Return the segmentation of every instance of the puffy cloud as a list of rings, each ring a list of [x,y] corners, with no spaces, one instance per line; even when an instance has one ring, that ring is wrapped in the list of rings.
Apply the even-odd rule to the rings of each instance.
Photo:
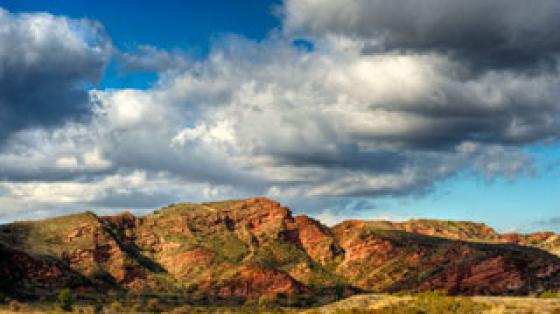
[[[464,66],[437,54],[403,55],[392,53],[369,55],[361,54],[359,49],[348,49],[348,45],[326,44],[311,53],[304,53],[286,46],[279,47],[276,42],[250,50],[259,55],[248,58],[238,53],[246,43],[233,40],[231,46],[218,52],[203,65],[204,70],[184,74],[174,82],[171,89],[179,89],[178,85],[196,80],[198,85],[214,85],[224,81],[232,82],[221,90],[218,104],[210,105],[200,114],[196,124],[181,131],[174,140],[187,146],[219,148],[250,172],[258,173],[274,182],[269,191],[277,195],[383,195],[387,194],[398,195],[428,190],[434,181],[448,177],[460,170],[473,165],[486,175],[512,176],[531,167],[531,158],[514,147],[556,137],[559,133],[558,107],[556,103],[558,76],[552,72],[540,76],[523,76],[507,71],[497,71],[466,82],[454,74]]]
[[[471,49],[487,53],[485,44],[454,47],[447,35],[433,35],[430,28],[423,29],[434,38],[416,37],[386,21],[372,22],[360,13],[372,11],[369,5],[391,6],[383,1],[355,1],[337,9],[336,2],[308,1],[286,1],[285,34],[274,33],[259,43],[237,37],[229,37],[217,42],[207,59],[189,62],[153,48],[141,48],[140,55],[127,55],[129,66],[163,71],[157,84],[149,89],[93,90],[89,92],[91,116],[86,122],[68,122],[54,130],[25,129],[10,137],[0,155],[0,207],[13,209],[12,215],[23,207],[48,208],[57,206],[144,207],[170,201],[201,200],[265,194],[306,208],[347,208],[341,205],[349,200],[428,193],[437,182],[465,172],[490,179],[535,173],[532,157],[524,149],[527,145],[546,142],[556,143],[560,134],[560,78],[558,64],[544,70],[527,62],[521,72],[517,64],[488,67],[483,71],[454,53]],[[428,6],[442,5],[443,14],[451,14],[454,6],[476,11],[484,4],[476,1],[474,7],[454,1],[445,2],[430,0]],[[294,48],[292,35],[300,31],[313,34],[313,49]],[[324,9],[325,14],[341,14],[356,22],[349,26],[331,16],[326,25],[314,14]],[[468,13],[459,33],[480,32]],[[548,32],[548,23],[533,27],[538,32]],[[540,47],[552,56],[556,47]],[[420,15],[428,21],[432,17],[427,10]],[[522,13],[520,2],[513,1],[515,9]],[[369,28],[384,29],[381,37]],[[380,40],[377,51],[370,53],[376,40]],[[439,45],[456,52],[441,52]],[[512,47],[517,53],[523,49],[517,44]],[[407,10],[409,4],[402,2],[401,9]],[[483,15],[481,24],[491,23]],[[503,15],[516,16],[508,10]],[[515,27],[510,33],[522,32]]]
[[[127,172],[121,171],[110,175],[94,177],[87,180],[81,180],[58,182],[38,182],[34,181],[22,182],[0,182],[0,203],[4,208],[0,213],[0,220],[23,219],[35,219],[51,215],[75,211],[77,206],[82,210],[93,207],[96,211],[105,212],[112,212],[116,209],[133,209],[140,212],[177,200],[202,200],[215,198],[221,195],[227,195],[230,191],[212,186],[208,184],[198,184],[179,180],[164,174],[149,174],[144,171],[136,170]]]
[[[35,14],[12,14],[0,8],[0,82],[0,142],[3,142],[11,133],[30,127],[47,127],[59,124],[70,118],[82,118],[89,112],[87,92],[85,86],[95,84],[101,77],[111,54],[111,43],[99,23],[88,20],[74,20],[45,13]]]
[[[560,11],[560,2],[553,0],[532,1],[516,0],[472,0],[468,1],[456,0],[426,0],[420,4],[414,0],[362,0],[340,1],[314,0],[286,0],[284,8],[286,32],[317,35],[336,34],[367,39],[371,50],[388,49],[422,51],[428,50],[450,52],[482,67],[523,66],[550,59],[560,51],[560,36],[556,30],[560,27],[558,15]]]

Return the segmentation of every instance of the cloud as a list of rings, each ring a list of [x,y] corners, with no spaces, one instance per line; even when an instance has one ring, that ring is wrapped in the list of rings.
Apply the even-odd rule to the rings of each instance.
[[[389,2],[355,0],[338,9],[336,2],[286,1],[284,33],[274,32],[259,43],[233,35],[217,40],[206,59],[192,60],[152,47],[139,48],[139,52],[121,55],[124,66],[134,70],[162,70],[158,83],[146,90],[133,89],[91,90],[87,94],[89,113],[88,121],[68,120],[51,128],[23,126],[7,140],[0,154],[0,206],[13,217],[25,209],[84,207],[115,208],[134,206],[142,208],[165,202],[234,198],[264,194],[306,209],[330,209],[346,213],[352,200],[391,196],[421,195],[432,191],[435,183],[463,173],[488,179],[536,173],[533,157],[525,150],[530,144],[557,143],[560,135],[560,69],[555,62],[544,70],[538,63],[556,54],[555,47],[542,46],[531,62],[490,66],[482,67],[464,58],[475,50],[483,54],[491,52],[484,42],[454,45],[449,34],[431,35],[432,26],[418,29],[428,35],[417,37],[408,30],[420,22],[397,15],[405,24],[402,29],[374,13],[372,21],[360,12],[373,12],[371,6],[379,6],[386,15]],[[461,6],[467,13],[457,33],[471,42],[480,30],[469,12],[478,12],[484,4],[474,1],[470,4],[429,0],[428,7],[441,13],[444,17],[432,19],[431,11],[422,11],[419,18],[439,23],[442,30],[448,28],[448,15]],[[297,32],[312,34],[313,49],[300,49],[292,44]],[[515,10],[506,9],[497,20],[517,18],[516,11],[525,17],[521,2],[513,2]],[[523,31],[512,26],[511,30],[496,29],[495,38]],[[530,25],[535,31],[548,33],[549,24]],[[525,44],[516,41],[507,45],[517,54]],[[480,23],[493,31],[490,19],[481,14]],[[334,13],[349,17],[353,25],[337,19]],[[322,10],[328,18],[329,24],[314,13]],[[409,2],[402,2],[401,9],[407,12]],[[542,11],[541,4],[535,4],[537,13]],[[370,29],[383,29],[382,36]]]
[[[530,76],[520,77],[504,72],[494,73],[502,79],[484,76],[465,85],[448,70],[460,66],[438,55],[361,54],[359,45],[327,41],[320,43],[314,52],[301,51],[285,41],[275,38],[263,43],[256,43],[240,38],[230,38],[214,48],[209,57],[176,74],[166,76],[151,90],[126,89],[89,92],[94,103],[89,123],[68,123],[52,132],[43,129],[21,132],[10,140],[5,153],[0,155],[3,177],[14,184],[36,181],[49,185],[76,181],[95,182],[119,172],[143,171],[148,181],[163,174],[166,180],[212,186],[231,195],[265,194],[281,199],[361,196],[370,197],[389,195],[398,196],[429,192],[434,183],[469,168],[486,177],[504,176],[511,177],[531,170],[531,158],[518,148],[526,144],[557,136],[557,120],[542,124],[538,117],[555,117],[557,113],[551,98],[556,92],[551,81],[555,79],[549,72],[546,78]],[[92,193],[86,203],[120,204],[139,199],[152,204],[169,196],[165,182],[157,185],[163,191],[150,193],[143,190],[130,194]],[[519,105],[533,108],[535,117],[516,115]],[[26,167],[19,168],[13,160],[29,160]],[[45,202],[34,194],[26,194],[29,201]],[[521,104],[511,100],[517,95],[527,95]],[[479,121],[499,120],[504,123],[486,124]],[[437,108],[446,114],[436,115]],[[460,98],[465,102],[451,101]]]
[[[109,175],[93,177],[87,180],[79,180],[55,182],[37,182],[33,181],[21,182],[0,182],[0,204],[4,205],[0,215],[0,219],[7,221],[15,219],[36,219],[51,215],[72,212],[78,208],[83,211],[88,208],[93,208],[99,211],[108,212],[118,210],[129,209],[140,213],[171,202],[190,201],[201,201],[211,199],[215,199],[221,195],[228,195],[235,196],[230,191],[206,184],[198,184],[178,179],[166,174],[150,174],[145,171],[136,170],[132,171],[120,171]]]
[[[169,71],[179,71],[190,65],[191,63],[184,53],[180,51],[171,51],[171,52],[152,46],[143,45],[138,47],[135,51],[129,52],[119,52],[117,56],[121,70],[129,72],[152,72],[165,73]]]
[[[0,142],[4,141],[11,133],[30,127],[51,127],[60,124],[69,119],[82,118],[89,112],[88,94],[84,86],[97,83],[102,75],[111,53],[111,44],[100,23],[88,20],[74,20],[45,13],[31,14],[13,14],[0,8],[0,51]]]
[[[534,65],[540,62],[553,60],[560,50],[560,36],[557,31],[560,26],[558,15],[560,11],[560,2],[553,0],[532,1],[516,0],[472,0],[468,1],[456,0],[425,0],[420,6],[416,0],[358,0],[346,1],[286,0],[284,8],[285,21],[284,26],[286,32],[321,36],[335,34],[366,39],[370,44],[369,50],[374,51],[384,50],[415,51],[439,51],[451,53],[470,62],[477,67],[493,68]]]

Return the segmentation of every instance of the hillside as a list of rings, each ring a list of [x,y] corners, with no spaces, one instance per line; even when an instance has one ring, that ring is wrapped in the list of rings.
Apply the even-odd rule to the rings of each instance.
[[[199,204],[173,204],[141,218],[127,213],[114,216],[98,216],[91,212],[33,222],[18,222],[0,226],[0,292],[15,299],[52,298],[61,288],[70,288],[77,294],[85,297],[105,294],[110,291],[141,295],[165,294],[168,298],[179,298],[198,303],[231,302],[247,302],[263,296],[273,296],[281,302],[301,305],[327,302],[361,292],[382,292],[444,290],[453,295],[527,295],[560,288],[560,259],[551,253],[558,253],[558,236],[553,234],[535,235],[501,235],[484,225],[458,222],[412,221],[401,223],[357,221],[348,221],[330,228],[307,216],[292,217],[291,210],[263,197],[244,200]]]
[[[521,234],[513,233],[501,234],[484,224],[465,221],[445,221],[421,219],[397,223],[383,221],[375,222],[378,228],[382,228],[400,230],[426,235],[466,241],[494,243],[511,243],[538,248],[549,252],[560,257],[560,236],[551,232],[539,232],[528,234]]]

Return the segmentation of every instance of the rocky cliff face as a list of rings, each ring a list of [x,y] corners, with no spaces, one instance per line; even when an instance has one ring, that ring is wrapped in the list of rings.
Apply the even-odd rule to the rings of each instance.
[[[136,217],[129,213],[106,217],[97,216],[91,212],[36,222],[21,222],[0,226],[0,289],[4,294],[31,296],[49,295],[65,286],[86,293],[124,289],[140,293],[159,291],[194,294],[202,297],[243,298],[270,295],[299,296],[341,291],[346,295],[359,291],[384,291],[444,289],[453,294],[522,295],[560,287],[560,259],[546,251],[557,252],[557,235],[548,233],[525,235],[501,235],[481,224],[428,221],[422,220],[403,223],[349,221],[330,228],[307,216],[293,217],[289,209],[263,197],[245,200],[198,204],[181,204],[169,206],[144,217]]]

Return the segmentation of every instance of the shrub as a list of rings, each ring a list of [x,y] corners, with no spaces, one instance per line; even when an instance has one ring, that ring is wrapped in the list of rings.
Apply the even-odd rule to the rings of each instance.
[[[145,312],[145,308],[140,304],[135,304],[130,308],[130,312],[133,313],[138,313]]]
[[[70,289],[62,289],[59,293],[58,297],[58,301],[60,308],[64,311],[68,312],[72,311],[73,305],[73,298],[72,293]]]
[[[20,302],[15,300],[11,300],[10,302],[9,300],[8,307],[10,312],[27,312],[28,310],[26,305]]]
[[[560,298],[560,292],[552,291],[553,290],[549,290],[542,292],[539,296],[539,298]]]
[[[111,311],[114,312],[119,313],[124,311],[124,309],[121,303],[117,301],[114,301],[110,306]]]
[[[444,297],[448,295],[448,292],[445,290],[430,290],[432,291],[427,291],[419,293],[418,293],[417,297],[420,298],[428,298],[426,299],[433,298]]]
[[[101,303],[95,303],[93,306],[93,313],[97,314],[102,313],[103,309],[103,304]]]
[[[272,295],[263,295],[259,297],[258,301],[258,305],[261,307],[269,307],[275,304],[276,302],[276,297]]]
[[[344,290],[344,286],[340,285],[338,285],[335,287],[336,301],[339,301],[345,298]]]
[[[153,313],[159,313],[163,312],[163,310],[159,300],[155,298],[153,298],[149,300],[147,304],[147,311]]]
[[[126,259],[123,264],[123,268],[127,269],[125,270],[130,270],[134,269],[136,265],[135,265],[134,261],[130,260],[131,259]]]

